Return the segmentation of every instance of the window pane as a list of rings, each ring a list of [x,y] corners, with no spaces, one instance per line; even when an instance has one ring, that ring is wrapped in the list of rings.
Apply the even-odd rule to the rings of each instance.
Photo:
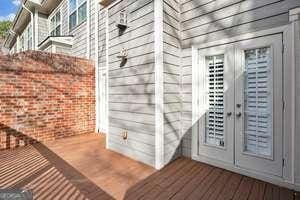
[[[78,12],[78,23],[80,23],[86,19],[87,15],[87,5],[85,2],[83,5],[79,7]]]
[[[84,4],[82,3],[87,1],[85,0],[78,0],[78,6],[80,6],[82,4]]]
[[[76,8],[76,0],[69,0],[69,6],[70,12],[74,11]]]
[[[76,15],[76,11],[70,15],[69,20],[69,25],[70,29],[74,28],[76,25],[76,17],[77,19]]]
[[[61,17],[60,16],[60,12],[57,12],[56,15],[56,26],[60,24]]]
[[[55,35],[58,36],[60,35],[60,28],[61,26],[60,25],[56,27],[56,30],[55,33],[56,31]]]
[[[50,26],[51,31],[53,28],[54,30],[55,24],[55,20],[53,16],[51,19]]]

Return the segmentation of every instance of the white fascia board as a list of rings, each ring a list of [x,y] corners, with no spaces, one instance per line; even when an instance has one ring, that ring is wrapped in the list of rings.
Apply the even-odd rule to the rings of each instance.
[[[40,50],[44,50],[49,44],[49,43],[53,43],[60,44],[66,46],[72,46],[73,44],[73,37],[71,36],[67,37],[50,37],[45,41],[43,43],[38,49]]]

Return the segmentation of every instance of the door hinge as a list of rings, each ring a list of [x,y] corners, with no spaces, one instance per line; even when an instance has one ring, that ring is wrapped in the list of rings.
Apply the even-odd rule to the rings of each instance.
[[[282,165],[284,168],[285,164],[285,159],[283,157],[282,161]]]
[[[283,111],[285,108],[285,101],[283,101]]]
[[[283,43],[282,49],[282,53],[284,53],[285,49],[285,45]]]

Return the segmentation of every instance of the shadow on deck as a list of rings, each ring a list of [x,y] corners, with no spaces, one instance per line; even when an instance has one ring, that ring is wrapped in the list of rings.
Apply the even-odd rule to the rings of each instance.
[[[185,158],[179,158],[158,172],[152,168],[111,151],[105,149],[105,139],[102,135],[90,134],[71,137],[44,144],[38,143],[15,149],[2,151],[0,153],[0,188],[27,188],[32,190],[35,199],[97,199],[101,200],[110,199],[159,199],[163,200],[170,199],[217,199],[221,200],[238,199],[251,199],[258,200],[263,199],[270,200],[274,199],[291,200],[296,199],[293,191],[254,179]],[[10,135],[27,140],[32,140],[16,130],[12,129],[1,124],[1,130]]]

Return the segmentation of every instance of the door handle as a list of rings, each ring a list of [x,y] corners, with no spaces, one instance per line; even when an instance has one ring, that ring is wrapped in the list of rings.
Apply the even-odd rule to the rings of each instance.
[[[243,113],[240,112],[236,113],[236,117],[238,117],[238,118],[242,116],[242,114]]]
[[[227,117],[230,117],[232,114],[232,112],[227,112]]]

